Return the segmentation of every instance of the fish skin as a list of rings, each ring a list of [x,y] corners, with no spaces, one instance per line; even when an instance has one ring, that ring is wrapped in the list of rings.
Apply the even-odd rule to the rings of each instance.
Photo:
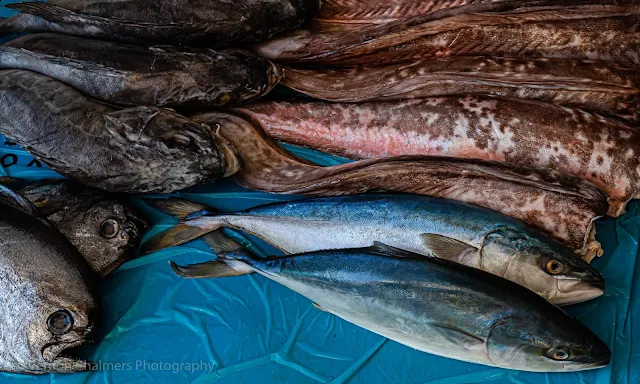
[[[111,192],[171,192],[208,180],[212,180],[233,172],[233,154],[209,127],[195,124],[184,117],[169,110],[152,107],[139,107],[119,109],[102,104],[86,97],[74,89],[46,76],[23,70],[6,70],[0,72],[0,132],[55,170],[85,185]]]
[[[629,120],[637,120],[640,97],[640,77],[636,69],[621,67],[614,64],[603,62],[542,58],[528,59],[489,57],[454,57],[378,67],[363,67],[348,69],[319,69],[285,68],[287,75],[282,84],[287,87],[315,98],[335,102],[387,101],[466,94],[484,94],[538,100],[566,106],[613,113]]]
[[[580,110],[529,100],[467,95],[431,98],[416,100],[356,104],[313,102],[277,102],[259,103],[244,107],[240,110],[276,139],[356,159],[404,155],[428,155],[504,161],[529,166],[546,167],[585,179],[599,187],[609,195],[610,215],[617,216],[623,212],[625,204],[640,190],[640,132],[624,122]]]
[[[1,310],[0,323],[3,331],[0,335],[0,371],[29,374],[43,374],[49,372],[74,372],[89,370],[88,362],[67,357],[57,357],[63,350],[85,343],[94,325],[93,312],[98,307],[92,275],[78,251],[55,229],[23,211],[1,204],[0,209],[0,225],[2,232],[0,239],[0,303]],[[73,319],[73,327],[63,335],[55,335],[47,326],[47,318],[60,309],[68,311]]]
[[[450,200],[411,195],[390,195],[386,194],[320,198],[273,204],[230,213],[212,213],[183,221],[180,228],[197,227],[210,232],[223,228],[232,228],[249,233],[289,254],[334,249],[364,247],[380,242],[415,253],[443,258],[492,273],[525,286],[555,304],[572,304],[601,296],[604,281],[597,271],[565,246],[520,221],[494,211]],[[446,253],[433,248],[429,242],[423,239],[424,234],[443,236],[461,243],[470,249],[464,252]],[[160,250],[159,245],[170,235],[161,233],[147,242],[148,250]],[[563,273],[553,275],[546,269],[548,262],[553,259],[564,265]],[[178,245],[193,238],[182,238]],[[153,207],[155,200],[146,200]]]
[[[110,103],[135,106],[139,105],[181,107],[212,107],[245,103],[258,98],[269,92],[282,77],[278,68],[267,60],[241,50],[216,51],[212,50],[196,50],[184,51],[170,47],[148,47],[90,39],[60,34],[44,33],[23,36],[11,41],[0,47],[0,69],[26,69],[46,75],[68,84],[90,96]]]
[[[527,371],[548,372],[574,371],[602,367],[610,363],[611,351],[594,333],[561,310],[530,291],[499,277],[477,270],[434,258],[428,258],[379,245],[373,248],[323,251],[272,259],[257,260],[240,251],[219,254],[218,261],[212,261],[209,266],[230,274],[244,274],[256,272],[295,291],[311,300],[324,310],[361,327],[418,350],[450,358],[486,365]],[[551,358],[557,349],[569,348],[569,358],[560,362]]]
[[[223,113],[208,113],[190,117],[195,122],[221,126],[219,133],[231,143],[244,164],[242,170],[235,175],[235,180],[244,187],[275,193],[289,194],[293,193],[311,196],[333,196],[350,195],[380,190],[411,193],[457,200],[493,209],[531,224],[554,236],[573,249],[584,255],[601,254],[600,246],[593,238],[594,231],[593,220],[607,213],[608,204],[605,194],[590,183],[546,168],[526,167],[508,163],[432,156],[399,156],[366,160],[330,167],[323,167],[307,164],[290,155],[269,138],[261,127],[260,120],[251,120],[249,114],[243,114],[247,119]],[[304,129],[304,116],[300,115],[300,128]]]
[[[48,3],[28,2],[9,4],[5,7],[23,12],[5,21],[0,26],[1,31],[28,32],[56,32],[146,45],[159,44],[182,45],[200,45],[215,48],[265,39],[283,31],[297,28],[314,16],[321,4],[316,0],[243,0],[231,2],[198,0],[160,3],[150,0],[131,0],[114,2],[98,0],[71,0],[69,1],[52,1]]]

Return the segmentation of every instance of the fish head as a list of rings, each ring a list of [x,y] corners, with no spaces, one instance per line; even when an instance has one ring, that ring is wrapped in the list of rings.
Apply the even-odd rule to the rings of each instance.
[[[598,271],[569,249],[556,241],[541,233],[532,233],[506,228],[501,228],[490,233],[485,237],[481,252],[482,268],[528,288],[558,305],[573,304],[589,300],[601,296],[604,292],[604,280]]]
[[[587,328],[556,307],[549,306],[547,302],[546,306],[538,305],[531,309],[531,313],[511,316],[501,319],[492,327],[487,342],[487,353],[490,360],[498,366],[511,369],[541,372],[556,372],[585,370],[603,367],[609,364],[611,357],[611,352],[606,344]],[[543,310],[546,316],[537,316]],[[549,308],[554,309],[553,314],[549,313]]]

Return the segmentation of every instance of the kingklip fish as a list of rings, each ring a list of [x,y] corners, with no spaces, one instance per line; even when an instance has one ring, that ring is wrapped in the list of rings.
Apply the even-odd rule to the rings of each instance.
[[[335,196],[359,194],[369,191],[390,191],[411,193],[458,200],[492,209],[524,221],[549,233],[588,259],[601,252],[599,243],[595,240],[593,223],[596,218],[606,214],[608,206],[605,194],[589,182],[545,168],[529,167],[497,162],[432,156],[401,156],[365,160],[329,167],[321,167],[306,163],[290,155],[269,138],[260,127],[259,121],[254,125],[242,118],[226,113],[208,113],[190,117],[195,122],[220,127],[219,132],[234,148],[243,163],[242,170],[235,175],[235,179],[241,186],[273,193],[298,194],[313,196]],[[300,121],[300,128],[305,129],[304,123]]]
[[[242,50],[223,50],[197,49],[183,50],[170,47],[151,47],[97,40],[60,34],[44,33],[22,36],[0,47],[0,69],[26,69],[46,75],[68,84],[90,96],[113,104],[182,107],[211,107],[239,104],[256,99],[269,92],[280,81],[281,71],[267,60]]]
[[[61,354],[67,350],[85,343],[94,326],[94,313],[98,306],[94,293],[92,274],[79,253],[55,228],[39,217],[37,211],[29,202],[0,185],[0,226],[2,230],[0,238],[0,290],[0,371],[29,374],[41,374],[49,372],[72,372],[85,371],[90,368],[90,362]]]
[[[609,214],[616,216],[622,212],[626,202],[640,192],[640,134],[637,129],[623,122],[592,113],[536,101],[494,97],[465,95],[430,98],[404,101],[351,104],[315,102],[272,102],[255,104],[244,108],[240,111],[276,139],[356,159],[403,155],[428,155],[504,161],[517,164],[546,167],[590,181],[608,194],[610,205]]]
[[[329,249],[364,247],[380,242],[419,254],[435,256],[489,272],[523,285],[556,304],[571,304],[602,296],[604,281],[597,271],[568,248],[524,223],[497,212],[450,200],[408,195],[369,195],[321,198],[266,205],[231,213],[211,213],[201,205],[180,200],[146,199],[149,205],[183,220],[178,225],[150,239],[145,245],[144,251],[153,251],[184,243],[221,228],[232,228],[252,234],[289,254],[301,253]]]
[[[640,77],[636,68],[628,68],[605,62],[539,58],[529,59],[490,57],[452,57],[378,67],[362,67],[347,69],[316,69],[286,68],[287,75],[282,84],[290,88],[315,98],[336,102],[384,101],[466,94],[487,94],[500,96],[539,100],[556,104],[608,112],[633,120],[637,119],[640,97]]]
[[[78,91],[58,81],[37,73],[21,70],[6,70],[0,72],[0,132],[55,170],[85,185],[112,192],[171,192],[202,182],[233,174],[238,168],[235,156],[224,140],[220,139],[210,127],[194,123],[170,110],[144,106],[120,109],[102,104],[85,96]]]
[[[217,246],[218,260],[187,266],[171,265],[178,275],[191,278],[216,278],[256,273],[281,284],[313,301],[316,307],[378,334],[418,350],[454,359],[502,368],[541,372],[564,372],[598,368],[608,365],[612,356],[609,348],[594,333],[561,310],[530,291],[502,278],[448,261],[415,254],[378,243],[372,247],[356,249],[327,250],[259,260],[236,246]]]
[[[296,28],[311,19],[320,7],[319,0],[240,0],[231,2],[220,0],[158,3],[152,0],[131,0],[112,2],[106,2],[102,0],[54,0],[46,3],[38,2],[8,3],[5,7],[22,12],[0,23],[0,32],[54,32],[141,44],[201,45],[209,47],[221,47],[237,43],[260,41],[280,32]]]

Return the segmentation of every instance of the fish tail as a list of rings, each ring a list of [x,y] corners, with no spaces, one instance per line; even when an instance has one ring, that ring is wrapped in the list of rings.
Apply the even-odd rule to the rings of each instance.
[[[141,254],[145,254],[161,250],[167,248],[180,245],[196,239],[203,236],[212,231],[211,227],[202,227],[195,225],[191,225],[187,222],[183,223],[180,223],[166,231],[158,234],[146,241],[141,248]]]
[[[143,199],[143,202],[153,208],[158,210],[163,213],[180,220],[184,220],[204,215],[205,214],[213,213],[211,208],[201,204],[177,198],[171,198],[167,199]]]

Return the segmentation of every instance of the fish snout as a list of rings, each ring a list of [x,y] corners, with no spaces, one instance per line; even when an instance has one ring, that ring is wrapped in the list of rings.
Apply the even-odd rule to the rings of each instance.
[[[604,294],[604,281],[601,277],[600,279],[586,279],[582,280],[564,279],[557,280],[557,292],[552,301],[557,305],[565,305],[576,304],[596,298]]]

